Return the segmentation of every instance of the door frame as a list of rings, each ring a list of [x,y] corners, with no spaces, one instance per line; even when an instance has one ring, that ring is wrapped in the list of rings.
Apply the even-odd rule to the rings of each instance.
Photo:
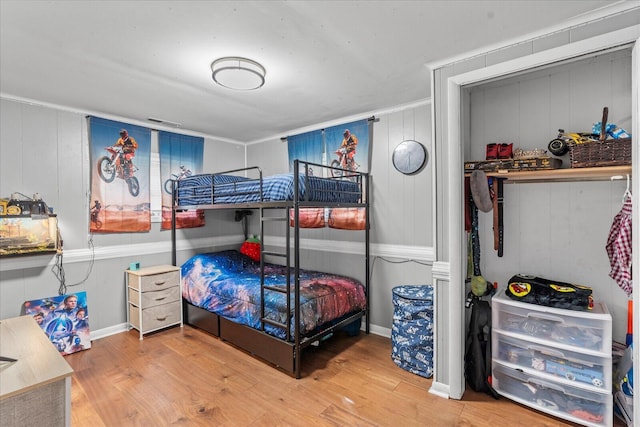
[[[447,310],[450,329],[450,336],[448,341],[449,367],[449,398],[461,399],[465,390],[464,363],[466,322],[464,309],[465,297],[465,289],[464,285],[467,247],[464,232],[464,201],[463,192],[464,172],[461,166],[463,162],[464,125],[462,110],[463,87],[502,78],[537,68],[595,53],[600,51],[632,46],[632,115],[635,119],[632,126],[632,134],[640,135],[638,120],[638,89],[640,38],[640,24],[598,36],[454,76],[447,78],[447,120],[446,149],[448,162],[446,162],[449,197],[447,202],[449,215],[448,230],[450,242],[449,251],[450,281],[448,305],[441,308]],[[633,278],[634,314],[639,312],[640,302],[640,284],[638,280],[639,274],[637,268]],[[633,241],[633,264],[639,265],[640,256],[639,241],[636,237]],[[633,145],[632,162],[632,170],[636,170],[639,164],[638,143]],[[635,394],[634,399],[634,419],[640,419],[640,394]],[[634,360],[640,360],[639,339],[637,331],[634,337]],[[640,331],[640,316],[635,315],[633,321],[633,330]],[[638,189],[640,180],[637,173],[632,176],[633,189]],[[632,218],[633,224],[640,224],[638,209],[634,209]],[[634,191],[632,202],[636,207],[640,198],[638,191]],[[640,369],[634,369],[634,383],[638,384]]]

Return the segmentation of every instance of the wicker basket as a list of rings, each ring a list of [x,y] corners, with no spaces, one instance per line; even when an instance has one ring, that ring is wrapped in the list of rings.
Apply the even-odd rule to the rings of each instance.
[[[569,144],[571,168],[575,168],[631,165],[632,149],[631,138],[622,138],[620,139],[608,139],[604,141],[585,142],[580,144],[572,143]]]

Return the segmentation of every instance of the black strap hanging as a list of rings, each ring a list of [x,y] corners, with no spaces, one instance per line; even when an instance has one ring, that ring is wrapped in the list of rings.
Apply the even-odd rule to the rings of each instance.
[[[496,178],[497,180],[497,195],[496,195],[498,203],[497,202],[498,214],[498,257],[503,257],[504,241],[504,231],[503,210],[504,198],[503,191],[504,179],[500,178]]]

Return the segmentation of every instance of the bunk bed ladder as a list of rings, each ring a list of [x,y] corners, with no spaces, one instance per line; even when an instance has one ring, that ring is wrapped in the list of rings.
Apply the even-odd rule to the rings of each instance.
[[[287,223],[286,230],[286,238],[285,251],[283,252],[264,250],[264,225],[269,222],[288,222],[289,218],[289,208],[280,208],[285,214],[281,216],[265,216],[265,208],[260,208],[260,232],[261,256],[260,261],[261,309],[261,330],[264,331],[266,324],[285,330],[286,334],[286,340],[289,341],[291,337],[291,276],[289,234],[289,227]],[[264,269],[266,256],[280,257],[285,259],[286,271],[286,284],[285,288],[271,286],[265,284],[265,273]],[[287,302],[287,315],[285,322],[281,322],[266,318],[264,304],[266,292],[274,292],[284,294]]]

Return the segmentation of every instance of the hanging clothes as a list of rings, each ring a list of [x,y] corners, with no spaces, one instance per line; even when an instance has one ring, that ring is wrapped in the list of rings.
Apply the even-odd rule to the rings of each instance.
[[[620,211],[614,218],[610,231],[606,246],[606,250],[609,257],[611,269],[609,276],[616,281],[620,288],[624,290],[629,298],[632,293],[632,283],[631,279],[632,275],[632,203],[630,194],[627,194]]]

